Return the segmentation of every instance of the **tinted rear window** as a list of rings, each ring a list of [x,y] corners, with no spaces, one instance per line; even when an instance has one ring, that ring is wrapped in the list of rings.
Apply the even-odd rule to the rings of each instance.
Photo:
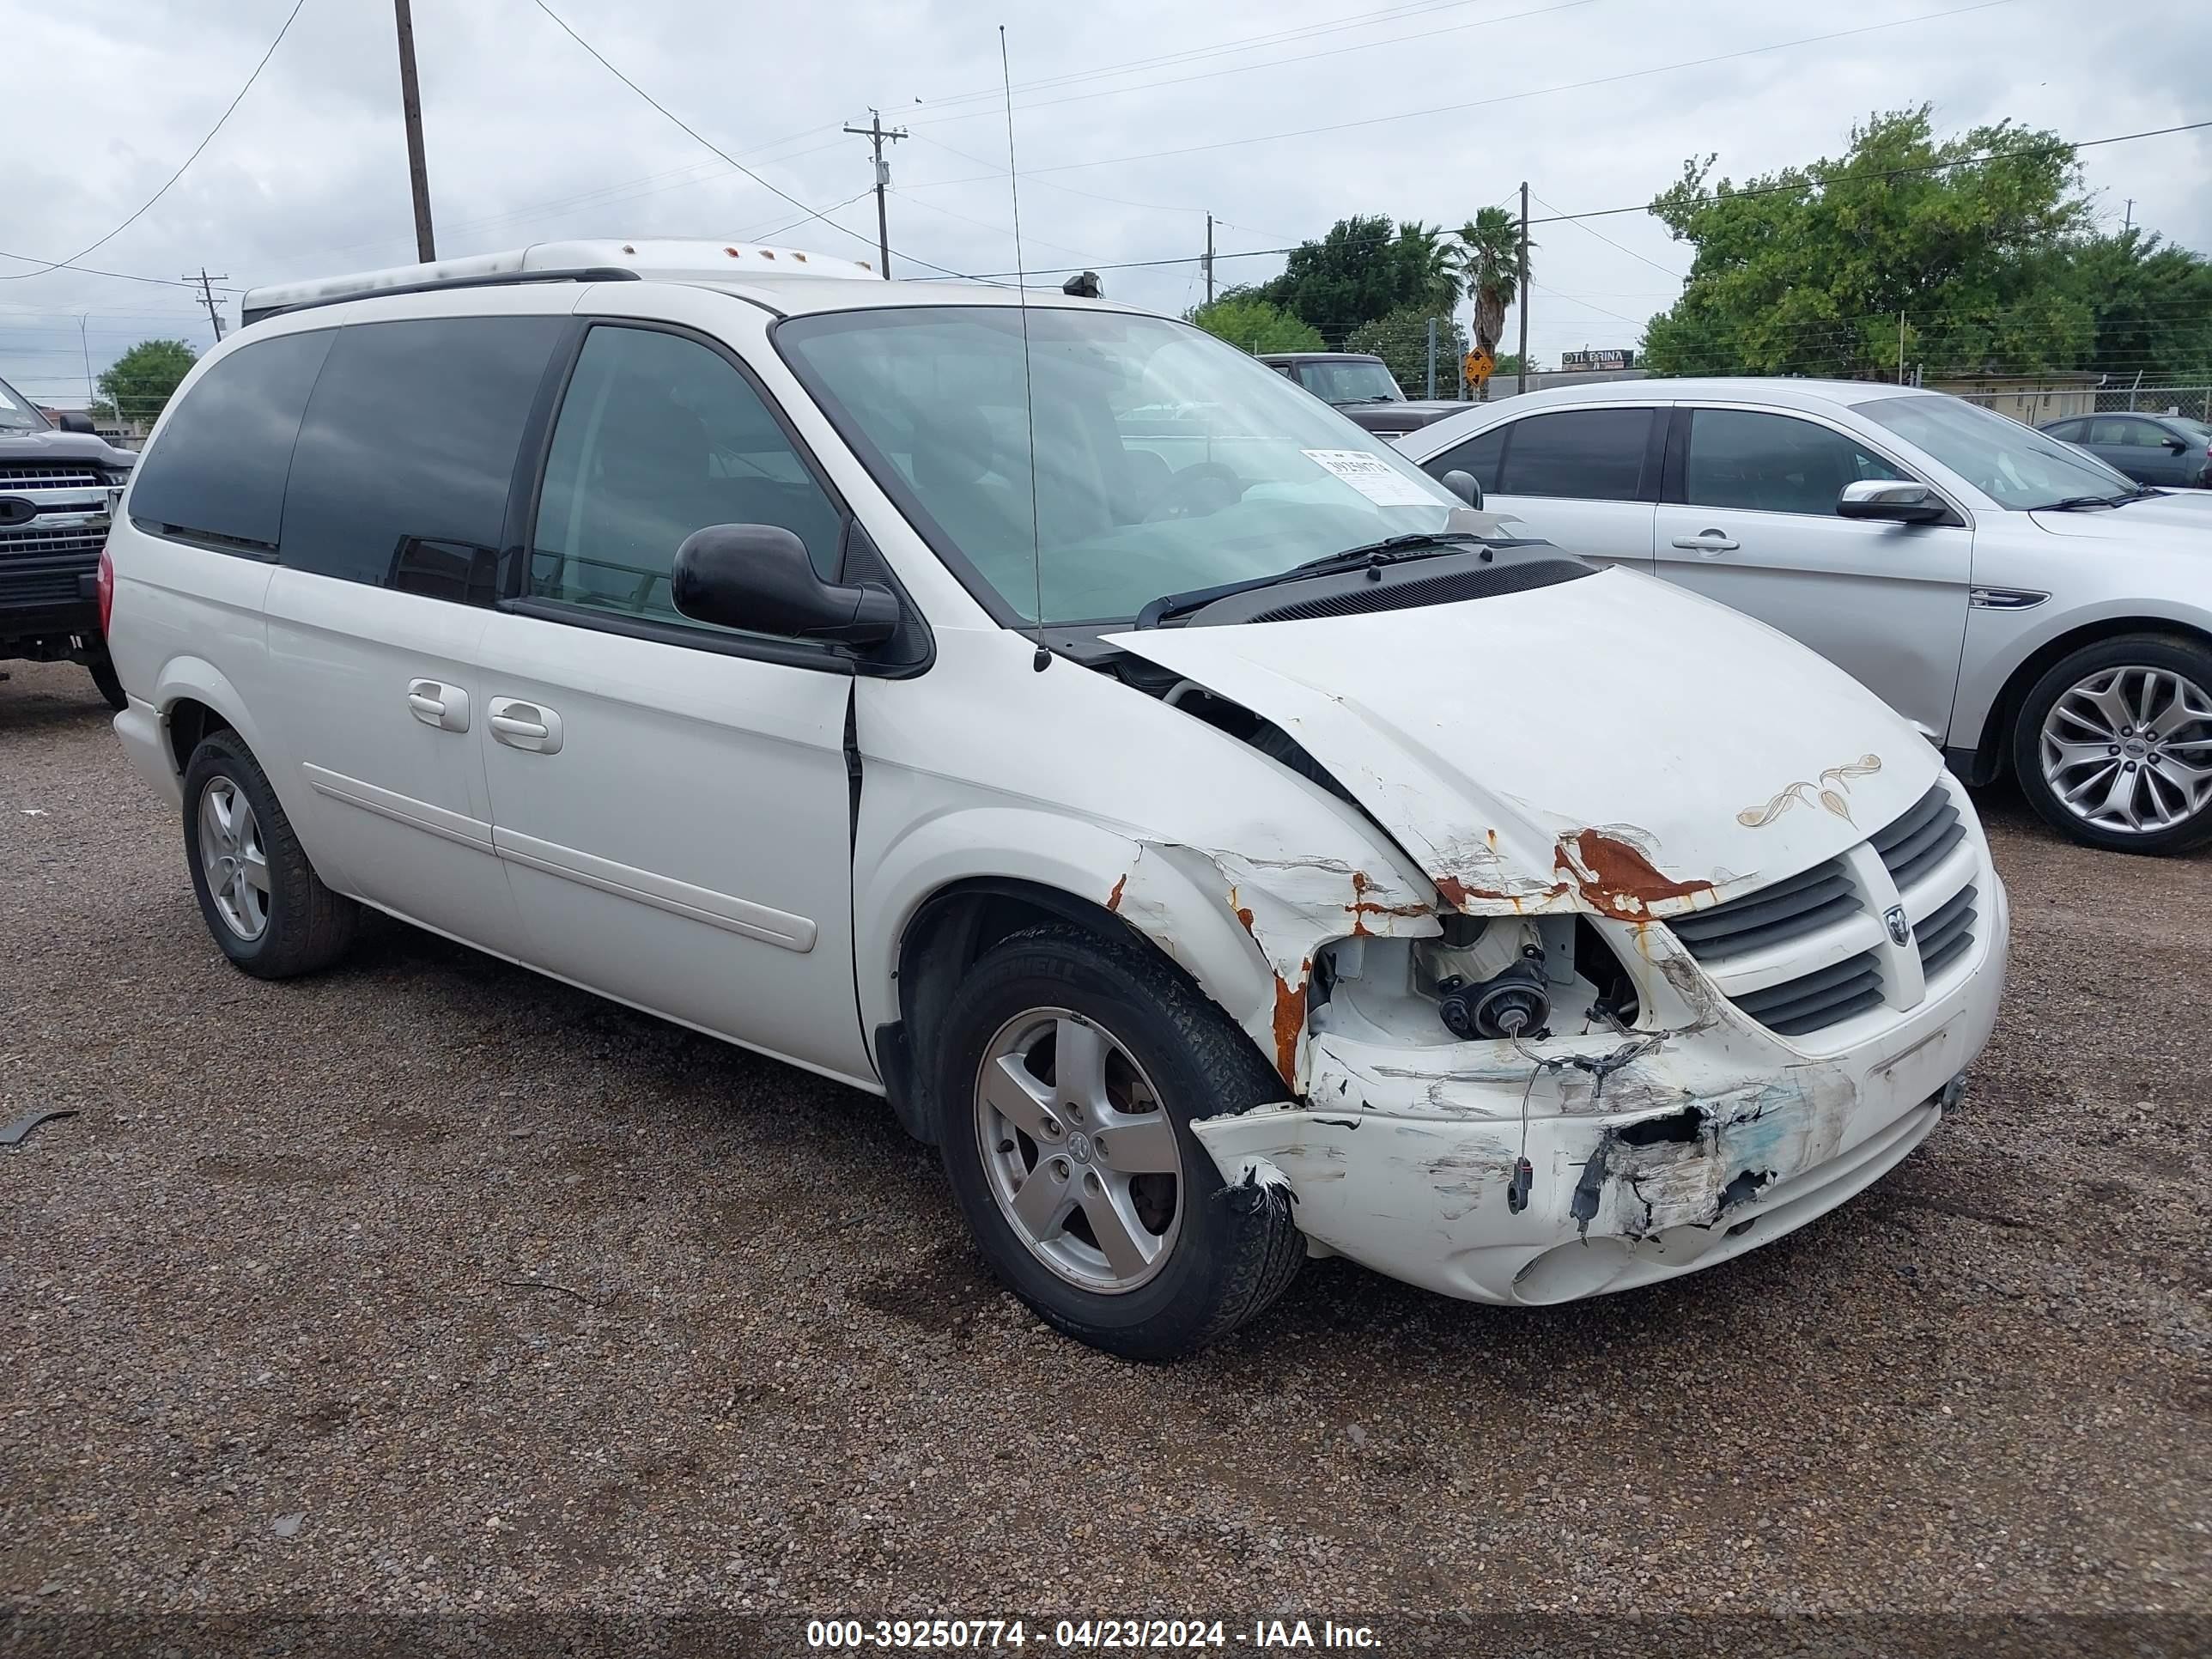
[[[1471,474],[1486,494],[1499,490],[1499,470],[1508,427],[1499,426],[1423,462],[1424,470],[1440,480],[1451,471],[1463,471]]]
[[[490,598],[489,562],[500,549],[512,475],[532,404],[567,319],[556,317],[490,317],[409,320],[359,325],[340,331],[300,428],[283,528],[283,562],[315,574],[458,598]]]
[[[287,475],[303,414],[335,331],[316,330],[247,344],[211,366],[183,398],[137,468],[129,505],[132,516],[145,523],[273,550],[279,538]]]
[[[1602,409],[1534,416],[1510,424],[1499,494],[1628,501],[1637,499],[1654,415],[1649,409]]]

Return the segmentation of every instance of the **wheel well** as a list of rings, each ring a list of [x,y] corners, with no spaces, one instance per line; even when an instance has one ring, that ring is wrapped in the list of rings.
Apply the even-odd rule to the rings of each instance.
[[[930,1039],[940,1029],[952,992],[968,969],[997,943],[1024,928],[1051,921],[1071,921],[1107,938],[1131,939],[1181,975],[1186,971],[1137,929],[1104,906],[1049,886],[1012,878],[975,878],[952,884],[932,895],[920,908],[901,939],[896,973],[901,1018],[897,1027],[878,1028],[878,1060],[894,1108],[908,1133],[927,1142],[933,1139],[934,1115],[927,1091],[936,1062]]]
[[[1980,784],[1993,781],[2010,770],[2013,728],[2027,693],[2052,665],[2077,649],[2126,635],[2142,634],[2179,641],[2200,650],[2212,651],[2212,636],[2195,628],[2162,617],[2116,617],[2088,623],[2045,643],[2014,669],[1991,708],[1975,753],[1974,775],[1966,781]]]
[[[166,716],[169,744],[179,775],[184,772],[198,744],[213,732],[233,730],[231,723],[213,708],[191,698],[181,698],[171,706]]]

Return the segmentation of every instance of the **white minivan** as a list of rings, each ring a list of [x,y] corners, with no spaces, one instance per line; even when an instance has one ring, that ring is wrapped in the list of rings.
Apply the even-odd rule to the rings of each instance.
[[[199,362],[172,402],[125,495],[101,580],[130,755],[179,810],[189,872],[216,944],[246,972],[279,978],[335,963],[365,906],[887,1098],[908,1131],[940,1147],[951,1191],[993,1268],[1059,1328],[1133,1357],[1186,1353],[1266,1309],[1307,1255],[1338,1253],[1447,1295],[1527,1305],[1632,1287],[1714,1264],[1804,1224],[1881,1177],[1933,1130],[1994,1024],[2006,960],[2007,902],[1971,804],[1915,728],[1814,653],[1705,599],[1507,532],[1322,403],[1196,329],[1076,295],[877,279],[862,268],[781,247],[637,242],[562,245],[248,296],[249,325]]]

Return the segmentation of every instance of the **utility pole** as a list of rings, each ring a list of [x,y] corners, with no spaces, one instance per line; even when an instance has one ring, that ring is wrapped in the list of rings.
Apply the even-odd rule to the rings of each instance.
[[[426,264],[436,259],[429,199],[410,0],[394,0],[403,106],[418,258]]]
[[[1528,356],[1528,206],[1529,194],[1528,184],[1524,180],[1520,186],[1521,210],[1518,246],[1518,274],[1516,289],[1519,309],[1519,341],[1516,380],[1516,393],[1525,393],[1527,387]]]
[[[228,274],[210,276],[203,265],[196,278],[191,273],[185,273],[180,280],[189,283],[196,281],[202,289],[204,301],[209,313],[216,341],[219,344],[223,337],[223,327],[217,304],[213,297],[210,285],[213,281],[228,281]]]
[[[1210,212],[1206,216],[1206,246],[1202,262],[1206,289],[1206,302],[1209,307],[1213,303],[1215,293],[1213,230],[1214,220]]]
[[[1906,311],[1900,307],[1898,367],[1898,382],[1900,386],[1905,383]]]
[[[875,175],[874,189],[878,223],[878,243],[882,276],[888,281],[891,276],[887,228],[886,191],[889,183],[889,171],[883,148],[886,139],[896,142],[908,136],[903,128],[884,129],[878,112],[871,108],[872,123],[867,129],[848,125],[842,129],[845,133],[870,138],[872,146]]]
[[[89,416],[97,400],[95,386],[89,355],[88,333],[88,313],[81,313],[79,318],[81,345],[86,377],[88,402],[87,411]]]

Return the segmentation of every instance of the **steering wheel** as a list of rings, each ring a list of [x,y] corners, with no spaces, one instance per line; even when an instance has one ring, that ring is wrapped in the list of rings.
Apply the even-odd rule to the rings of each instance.
[[[1176,471],[1168,487],[1143,520],[1146,523],[1171,519],[1200,517],[1216,512],[1242,498],[1247,485],[1228,465],[1216,462],[1200,462]]]

